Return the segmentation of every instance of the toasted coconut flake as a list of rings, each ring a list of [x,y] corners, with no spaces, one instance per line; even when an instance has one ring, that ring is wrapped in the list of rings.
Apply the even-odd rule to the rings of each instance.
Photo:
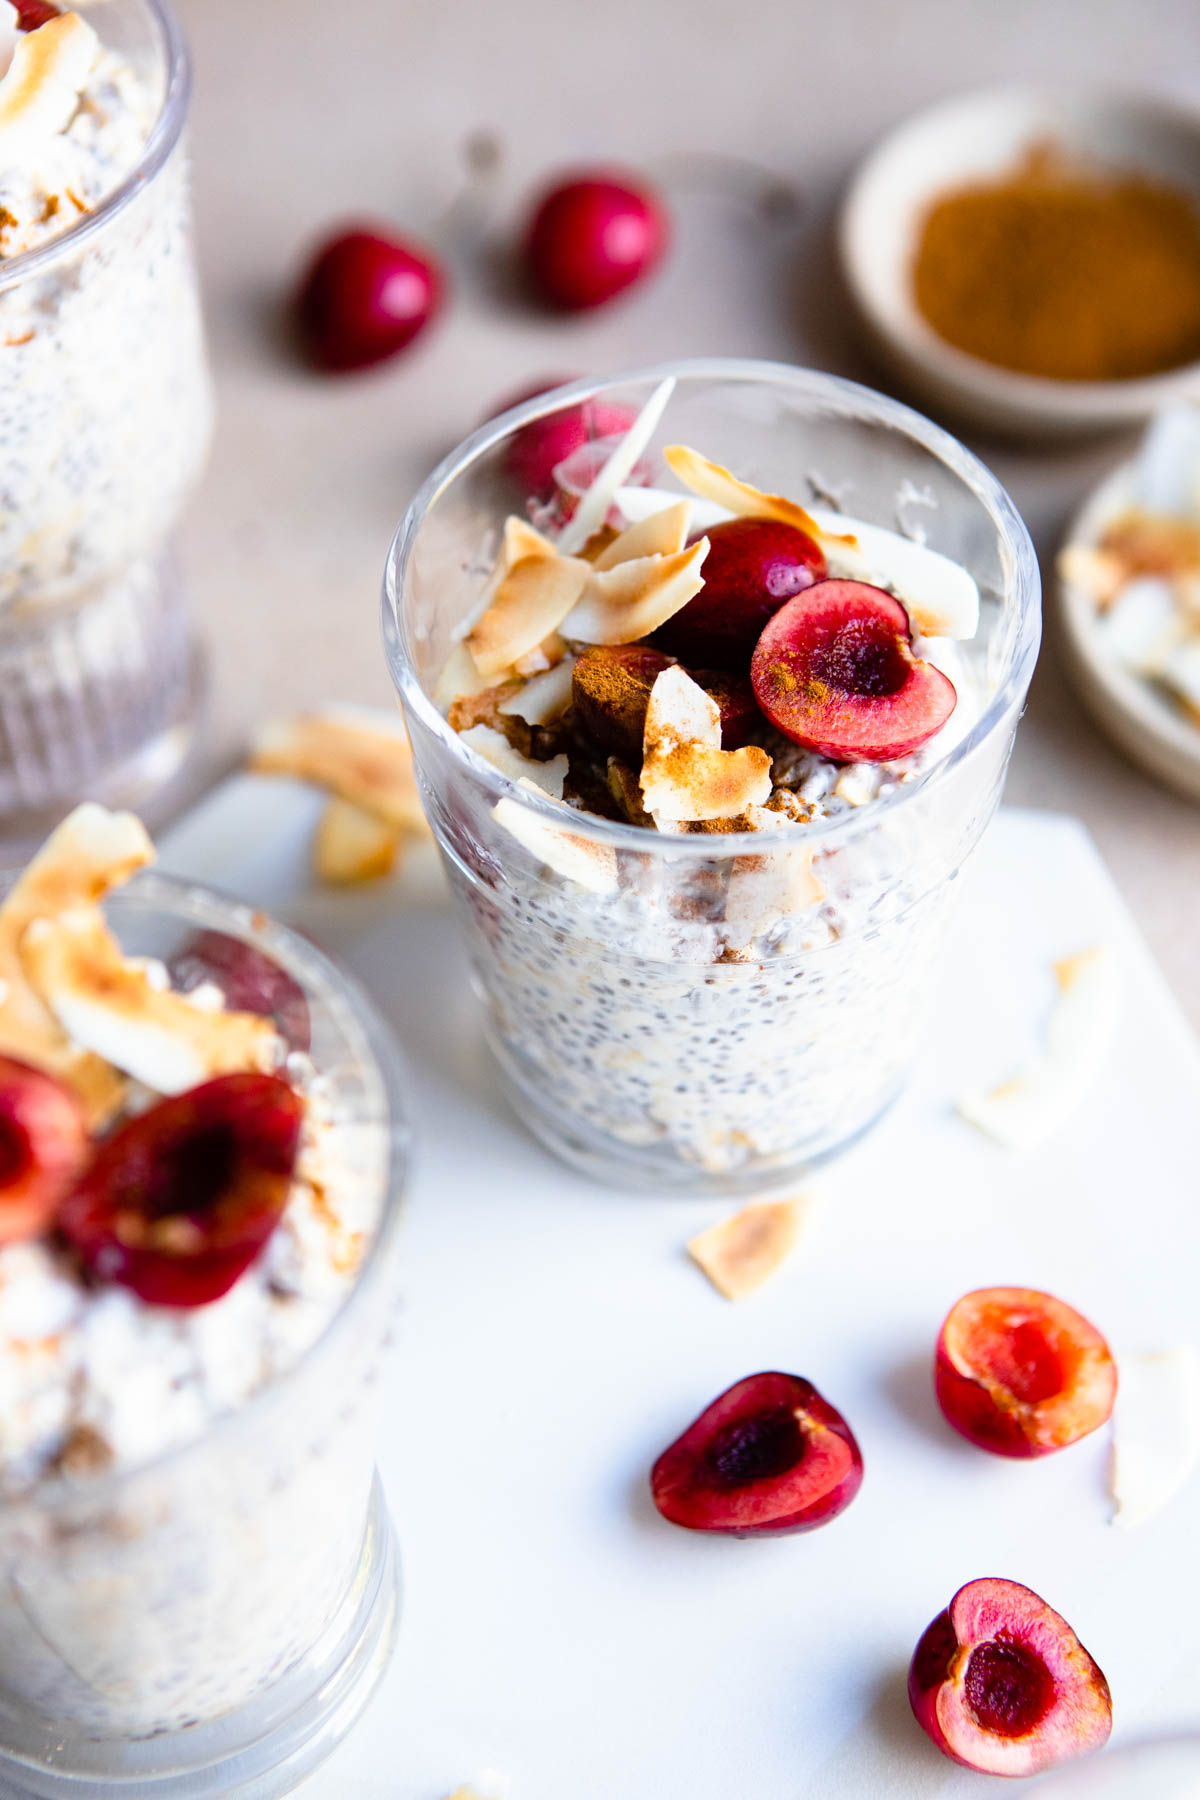
[[[533,726],[542,725],[560,716],[571,703],[575,656],[567,656],[550,669],[533,677],[499,704],[498,710],[501,714],[520,717]]]
[[[592,567],[579,558],[538,555],[521,558],[503,576],[490,605],[468,635],[465,643],[481,673],[495,677],[535,650],[558,629],[582,593]]]
[[[460,641],[453,647],[439,674],[433,690],[434,703],[444,711],[458,698],[472,696],[491,685],[495,678],[481,673],[465,643]]]
[[[1119,1360],[1119,1385],[1113,1419],[1111,1489],[1115,1507],[1112,1523],[1128,1530],[1145,1522],[1169,1504],[1192,1476],[1200,1459],[1200,1357],[1193,1345],[1185,1344],[1156,1354],[1122,1355]]]
[[[612,848],[584,835],[550,825],[513,799],[502,798],[492,810],[497,822],[540,861],[565,878],[595,893],[604,894],[615,891],[618,883],[616,855]],[[522,781],[519,785],[535,791],[532,783]]]
[[[694,1237],[687,1245],[689,1254],[720,1293],[733,1302],[757,1290],[777,1272],[793,1250],[801,1224],[802,1203],[792,1200],[752,1204]]]
[[[819,542],[829,541],[841,547],[852,545],[855,540],[824,532],[811,514],[798,504],[782,496],[765,493],[736,477],[728,470],[685,445],[672,445],[664,449],[664,459],[678,478],[691,491],[739,516],[770,518],[795,526]]]
[[[293,776],[316,784],[364,809],[398,830],[423,835],[427,829],[420,803],[407,734],[399,717],[390,728],[371,713],[361,718],[352,708],[299,716],[274,724],[261,735],[248,765],[253,771]]]
[[[521,516],[513,514],[505,520],[503,547],[503,567],[505,571],[511,570],[519,562],[532,557],[556,558],[559,553],[556,545]]]
[[[725,752],[720,749],[720,708],[680,667],[674,666],[659,674],[652,688],[646,717],[641,788],[645,806],[662,831],[677,823],[736,817],[749,807],[765,804],[771,793],[771,757],[756,745]]]
[[[757,935],[783,920],[797,917],[824,898],[824,888],[812,869],[813,853],[806,845],[735,858],[730,873],[725,902],[725,919],[731,926],[747,928],[749,936]],[[769,815],[775,828],[781,823],[777,815]]]
[[[95,32],[78,14],[69,11],[20,36],[0,85],[0,155],[7,164],[16,164],[32,145],[47,141],[65,129],[71,119],[100,44]]]
[[[1045,1141],[1083,1098],[1103,1066],[1116,1035],[1120,1005],[1120,978],[1115,956],[1106,946],[1099,946],[1057,962],[1055,970],[1059,987],[1058,999],[1048,1025],[1044,1050],[1025,1070],[990,1093],[966,1096],[958,1102],[959,1115],[1007,1147],[1027,1151]]]
[[[281,1043],[270,1021],[256,1014],[202,1010],[177,993],[157,989],[141,963],[126,959],[97,907],[87,906],[64,912],[56,918],[33,919],[23,934],[19,949],[26,978],[72,1040],[159,1094],[176,1094],[221,1074],[247,1070],[269,1071],[278,1065]]]
[[[833,792],[849,805],[856,808],[873,800],[878,792],[880,777],[878,767],[868,764],[854,764],[843,768],[834,784]]]
[[[570,762],[564,754],[545,762],[538,762],[526,757],[513,747],[502,733],[485,724],[479,724],[460,734],[460,740],[514,782],[523,782],[560,801]]]
[[[593,565],[597,571],[609,570],[621,564],[649,556],[670,556],[683,549],[687,539],[692,508],[691,502],[685,499],[664,507],[616,535],[594,560]]]
[[[592,572],[585,585],[580,599],[560,625],[565,637],[595,645],[631,644],[652,633],[673,616],[704,586],[701,569],[709,548],[707,537],[670,556],[653,555],[622,563],[608,570]]]
[[[574,513],[559,535],[558,548],[563,555],[576,554],[606,521],[617,492],[626,481],[649,444],[675,387],[675,379],[671,377],[660,383],[627,432],[617,445],[593,481],[580,498]]]
[[[318,824],[313,843],[313,867],[317,880],[334,885],[357,885],[385,877],[395,868],[403,839],[397,828],[341,797],[335,796],[329,800]]]
[[[1062,547],[1057,560],[1057,572],[1065,585],[1082,588],[1101,609],[1106,609],[1114,599],[1127,573],[1124,562],[1115,553],[1089,545],[1074,543]]]
[[[126,1086],[121,1078],[106,1062],[73,1044],[54,1015],[27,982],[20,956],[20,942],[32,919],[93,902],[154,860],[154,849],[140,821],[128,813],[111,813],[96,804],[84,803],[65,819],[26,867],[0,908],[0,1051],[58,1076],[75,1092],[93,1129],[107,1123],[121,1104]]]

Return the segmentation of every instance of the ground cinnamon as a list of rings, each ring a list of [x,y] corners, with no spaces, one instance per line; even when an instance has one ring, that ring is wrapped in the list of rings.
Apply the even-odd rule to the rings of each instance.
[[[1005,177],[949,191],[932,206],[923,224],[913,270],[916,305],[941,337],[964,351],[1005,368],[1060,380],[1120,380],[1149,375],[1200,359],[1200,213],[1187,193],[1140,174],[1081,167],[1043,146]]]

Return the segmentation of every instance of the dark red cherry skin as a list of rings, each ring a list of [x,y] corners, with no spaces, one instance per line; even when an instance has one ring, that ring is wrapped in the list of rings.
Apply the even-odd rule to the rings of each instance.
[[[45,0],[11,0],[18,14],[18,28],[25,33],[36,30],[60,14],[61,9]]]
[[[514,433],[506,453],[506,465],[514,483],[526,497],[545,499],[555,492],[555,469],[591,442],[625,434],[637,417],[634,408],[593,399],[530,422]],[[509,398],[493,410],[493,416],[568,383],[576,377],[548,378]]]
[[[885,591],[857,581],[825,579],[785,603],[764,628],[752,657],[751,676],[758,704],[771,723],[789,739],[837,762],[881,762],[911,754],[945,725],[958,701],[954,686],[940,670],[912,655],[910,622],[902,604]]]
[[[0,1055],[0,1244],[36,1236],[50,1228],[62,1198],[70,1190],[90,1158],[91,1146],[81,1110],[73,1095],[54,1078],[17,1060]]]
[[[259,1256],[280,1220],[289,1197],[303,1121],[303,1104],[294,1090],[278,1077],[252,1073],[224,1076],[162,1102],[130,1120],[99,1145],[89,1169],[59,1209],[59,1228],[96,1278],[128,1287],[147,1303],[176,1308],[194,1308],[220,1299]]]
[[[749,678],[721,670],[697,669],[689,671],[693,678],[718,704],[721,714],[721,746],[728,751],[747,744],[762,727],[763,721]]]
[[[228,1009],[270,1017],[292,1050],[307,1051],[311,1044],[311,1019],[304,990],[282,966],[256,947],[226,933],[206,930],[194,934],[169,961],[173,987],[184,993],[210,981],[221,989]]]
[[[527,276],[537,297],[546,305],[562,311],[581,311],[603,306],[648,274],[659,262],[667,246],[669,231],[667,215],[655,191],[634,176],[591,170],[561,181],[542,194],[526,232],[523,256]]]
[[[350,229],[328,240],[314,257],[300,285],[295,302],[297,324],[307,356],[314,365],[329,372],[351,372],[386,361],[410,345],[438,313],[444,294],[444,278],[430,256],[409,243],[370,229]]]
[[[769,1371],[740,1381],[715,1400],[656,1462],[650,1479],[656,1509],[670,1522],[693,1530],[745,1537],[798,1533],[827,1523],[850,1504],[862,1482],[862,1454],[845,1420],[805,1378]]]
[[[803,531],[782,521],[746,517],[722,522],[702,534],[709,540],[702,590],[652,637],[654,644],[694,666],[720,668],[746,674],[763,628],[785,602],[826,575],[826,561],[820,546]]]

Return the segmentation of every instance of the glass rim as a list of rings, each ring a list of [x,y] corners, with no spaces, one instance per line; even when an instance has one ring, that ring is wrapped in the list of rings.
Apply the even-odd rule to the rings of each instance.
[[[401,1048],[360,985],[315,945],[245,901],[211,887],[149,869],[134,876],[127,885],[109,893],[101,904],[130,905],[149,915],[226,933],[269,954],[312,995],[318,992],[350,1040],[357,1062],[374,1070],[385,1106],[386,1164],[383,1203],[378,1226],[354,1280],[321,1331],[294,1363],[256,1388],[243,1402],[216,1412],[199,1431],[131,1464],[88,1478],[71,1480],[61,1475],[34,1483],[28,1490],[0,1498],[0,1523],[31,1508],[45,1512],[109,1502],[125,1487],[245,1428],[285,1397],[310,1368],[346,1332],[348,1322],[361,1311],[362,1296],[375,1292],[398,1231],[403,1198],[411,1171],[412,1122],[407,1097],[411,1086]],[[18,878],[19,870],[0,873],[0,893]]]
[[[1019,624],[1002,681],[970,731],[918,781],[898,785],[871,805],[808,823],[800,834],[792,823],[773,830],[721,833],[661,833],[569,808],[571,832],[616,849],[705,861],[804,845],[823,849],[870,830],[937,787],[992,740],[1024,702],[1041,640],[1039,564],[1029,533],[1006,490],[985,464],[946,430],[903,403],[846,378],[785,363],[747,358],[685,358],[572,382],[516,405],[480,426],[437,465],[414,496],[392,540],[385,569],[382,600],[383,637],[388,666],[402,702],[479,788],[514,802],[561,833],[566,826],[563,803],[519,785],[468,748],[427,693],[418,675],[402,604],[405,577],[422,521],[441,495],[479,459],[528,423],[616,388],[657,383],[669,377],[780,386],[818,398],[837,398],[917,443],[956,475],[980,502],[996,530],[1007,595],[1015,597]]]
[[[96,207],[55,237],[0,262],[0,292],[41,271],[103,231],[108,221],[122,213],[138,193],[142,192],[162,170],[179,141],[186,119],[192,91],[192,62],[181,24],[167,0],[141,0],[158,30],[166,68],[166,84],[162,104],[136,164],[115,188],[103,197]]]

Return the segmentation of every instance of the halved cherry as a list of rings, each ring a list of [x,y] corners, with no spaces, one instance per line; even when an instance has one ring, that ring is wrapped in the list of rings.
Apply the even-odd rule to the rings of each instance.
[[[782,521],[748,517],[730,519],[705,531],[710,547],[704,564],[702,589],[653,636],[655,645],[691,664],[746,672],[763,628],[785,602],[826,576],[826,559],[818,544],[803,531]]]
[[[193,1308],[221,1298],[257,1258],[280,1221],[290,1193],[303,1120],[303,1104],[296,1092],[278,1077],[248,1072],[224,1076],[161,1102],[127,1122],[99,1146],[90,1168],[59,1209],[59,1226],[96,1277],[127,1286],[149,1303],[179,1308]]]
[[[837,761],[881,762],[909,754],[931,738],[948,721],[958,699],[953,684],[938,669],[912,655],[910,622],[903,606],[886,591],[855,581],[827,578],[787,602],[768,622],[754,651],[751,674],[758,705],[777,728],[792,741]]]
[[[989,1578],[968,1582],[927,1629],[916,1647],[909,1673],[909,1698],[915,1717],[937,1747],[952,1760],[980,1772],[1017,1777],[1033,1775],[1078,1754],[1100,1748],[1111,1734],[1112,1700],[1105,1676],[1065,1620],[1029,1588],[1009,1580]]]
[[[305,991],[283,967],[258,948],[238,938],[217,931],[207,930],[196,933],[170,961],[171,982],[178,991],[187,992],[210,981],[220,989],[230,1010],[255,1013],[271,1018],[292,1049],[307,1051],[311,1042],[311,1021]]]
[[[936,1349],[935,1384],[938,1402],[948,1422],[973,1444],[1012,1458],[1037,1458],[1073,1444],[1105,1423],[1112,1413],[1117,1387],[1117,1370],[1106,1340],[1080,1313],[1047,1293],[1010,1287],[975,1290],[959,1299],[943,1323]]]
[[[0,1055],[0,1244],[35,1236],[49,1228],[60,1203],[86,1165],[91,1147],[85,1123],[75,1098],[54,1078],[17,1060]]]
[[[863,1469],[859,1448],[846,1422],[805,1378],[769,1371],[743,1379],[717,1398],[657,1460],[650,1479],[655,1505],[665,1519],[689,1529],[740,1536],[776,1535],[806,1531],[829,1521],[848,1506],[861,1485]]]

